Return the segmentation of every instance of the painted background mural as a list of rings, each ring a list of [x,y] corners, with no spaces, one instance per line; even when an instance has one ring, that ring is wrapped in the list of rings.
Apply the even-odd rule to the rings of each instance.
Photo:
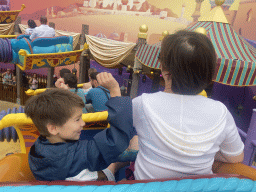
[[[136,42],[139,26],[143,24],[148,25],[148,43],[155,43],[159,41],[159,37],[162,32],[167,30],[171,33],[178,29],[185,28],[195,20],[195,13],[200,10],[199,15],[203,15],[211,10],[215,5],[214,0],[42,0],[37,1],[31,0],[11,0],[11,10],[18,10],[23,2],[27,6],[20,15],[22,18],[22,24],[26,24],[28,19],[38,20],[41,15],[46,15],[50,22],[54,22],[57,29],[81,33],[82,24],[88,24],[90,27],[90,35],[96,35],[118,40]],[[256,15],[256,0],[226,0],[222,7],[230,23],[239,34],[249,39],[256,40],[256,33],[254,28]]]

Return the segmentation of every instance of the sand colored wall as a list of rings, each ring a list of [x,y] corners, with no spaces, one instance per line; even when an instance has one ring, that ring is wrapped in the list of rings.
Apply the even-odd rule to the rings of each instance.
[[[239,9],[237,13],[236,19],[234,23],[234,28],[239,34],[239,30],[241,31],[241,35],[246,38],[253,40],[256,40],[256,27],[255,29],[256,23],[256,2],[250,2],[246,3],[240,3]],[[248,21],[247,22],[248,13],[251,17],[252,18]],[[251,9],[251,13],[249,14],[249,12]]]

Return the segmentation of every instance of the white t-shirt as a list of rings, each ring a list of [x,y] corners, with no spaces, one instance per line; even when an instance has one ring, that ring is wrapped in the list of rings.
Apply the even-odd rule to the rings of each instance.
[[[25,34],[27,34],[31,35],[33,32],[35,28],[28,28],[25,30]]]
[[[31,41],[32,40],[37,37],[54,37],[55,35],[55,30],[47,25],[41,24],[43,25],[41,25],[38,27],[36,27],[30,37]]]
[[[215,155],[219,150],[224,154],[230,156],[237,156],[243,152],[244,146],[232,116],[223,103],[198,95],[194,96],[182,95],[160,92],[152,94],[145,94],[133,99],[133,116],[134,126],[137,130],[139,141],[139,152],[135,164],[135,179],[150,179],[161,178],[180,177],[198,174],[211,174]]]

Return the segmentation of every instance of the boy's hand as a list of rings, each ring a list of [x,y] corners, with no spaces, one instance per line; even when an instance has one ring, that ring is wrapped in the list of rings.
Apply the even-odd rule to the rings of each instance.
[[[68,90],[69,89],[67,85],[63,83],[60,83],[60,88],[67,89]]]
[[[101,86],[109,90],[110,92],[110,96],[112,97],[121,96],[120,88],[118,83],[114,78],[111,73],[104,72],[99,74],[98,73],[97,77],[96,77],[99,84]]]

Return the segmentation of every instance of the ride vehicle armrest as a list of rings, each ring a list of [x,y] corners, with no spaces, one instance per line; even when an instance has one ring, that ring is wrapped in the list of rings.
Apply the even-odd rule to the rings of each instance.
[[[11,39],[12,54],[13,58],[12,63],[16,64],[19,63],[19,54],[18,54],[20,50],[20,49],[24,49],[29,54],[33,53],[32,50],[30,42],[30,40],[27,40],[29,39],[23,37],[22,39]]]

